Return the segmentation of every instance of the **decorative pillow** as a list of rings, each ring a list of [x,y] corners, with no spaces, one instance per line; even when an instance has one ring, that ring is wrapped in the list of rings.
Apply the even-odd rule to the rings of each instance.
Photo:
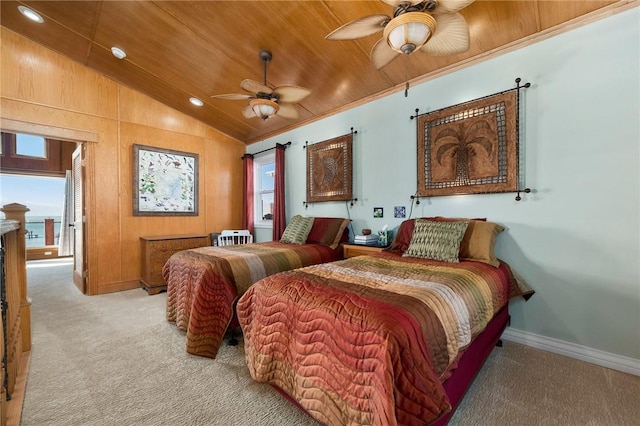
[[[389,251],[398,250],[404,253],[409,246],[414,229],[415,219],[407,219],[400,224],[393,240],[391,244],[388,249]]]
[[[460,247],[460,259],[477,261],[489,264],[495,267],[499,267],[499,262],[494,253],[494,248],[497,234],[503,231],[503,227],[495,223],[487,222],[485,218],[465,219],[467,218],[450,218],[439,216],[428,219],[436,221],[470,221]]]
[[[504,230],[504,227],[491,222],[473,221],[472,219],[469,223],[460,247],[460,258],[466,260],[473,260],[489,264],[495,267],[499,267],[500,262],[496,257],[494,253],[494,248],[497,235]]]
[[[307,237],[306,243],[317,243],[329,246],[335,250],[342,241],[345,241],[345,233],[347,242],[349,237],[347,227],[349,219],[341,218],[315,217],[314,219],[312,228]]]
[[[397,231],[394,240],[388,250],[398,250],[403,252],[407,250],[413,234],[415,219],[407,219],[400,224]],[[440,216],[434,217],[423,217],[419,219],[434,221],[467,221],[471,220],[482,221],[486,221],[486,218],[476,218],[472,219],[458,218],[448,218]]]
[[[414,257],[430,259],[448,262],[459,262],[459,257],[460,245],[469,222],[456,221],[452,222],[439,222],[420,219],[416,219],[414,228],[411,240],[408,248],[403,254],[404,257]]]
[[[300,215],[294,215],[287,226],[280,240],[281,243],[300,244],[305,244],[308,235],[313,225],[314,219],[313,217],[304,217]]]

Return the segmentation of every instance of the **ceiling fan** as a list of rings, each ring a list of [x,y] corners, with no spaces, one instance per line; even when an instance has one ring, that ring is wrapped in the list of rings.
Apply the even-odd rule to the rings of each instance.
[[[376,69],[381,69],[392,61],[400,54],[408,55],[418,50],[434,56],[441,56],[457,54],[467,51],[469,47],[469,32],[467,24],[464,18],[458,11],[471,4],[475,0],[380,0],[393,7],[393,17],[381,14],[367,16],[348,23],[338,28],[325,37],[329,40],[349,40],[367,37],[383,30],[383,36],[373,47],[370,54],[371,60]]]
[[[259,52],[259,56],[264,65],[264,83],[260,83],[254,80],[246,79],[241,82],[240,87],[250,93],[242,94],[232,94],[212,95],[213,98],[232,100],[249,100],[249,105],[243,108],[242,113],[245,118],[251,118],[258,117],[264,120],[276,115],[288,119],[295,119],[300,116],[294,104],[301,101],[311,94],[311,90],[295,85],[284,85],[272,88],[267,85],[267,64],[272,60],[272,55],[269,51],[263,50]]]

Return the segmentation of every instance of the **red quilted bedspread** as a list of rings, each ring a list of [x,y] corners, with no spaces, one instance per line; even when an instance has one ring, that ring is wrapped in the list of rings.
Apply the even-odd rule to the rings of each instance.
[[[389,252],[375,255],[356,257],[341,261],[304,268],[268,277],[254,284],[238,301],[237,314],[244,333],[246,357],[251,375],[255,380],[272,384],[285,391],[316,419],[327,425],[424,425],[436,420],[451,409],[442,385],[464,350],[511,297],[527,293],[529,289],[514,277],[509,267],[504,263],[498,268],[477,262],[448,263],[403,257]]]
[[[298,245],[275,242],[219,247],[205,247],[178,252],[167,261],[163,268],[163,274],[167,287],[167,319],[176,323],[179,329],[186,331],[187,352],[196,355],[215,358],[225,332],[233,316],[233,304],[237,297],[242,294],[254,283],[262,278],[276,273],[319,263],[334,261],[341,258],[339,252],[321,244],[308,244]]]

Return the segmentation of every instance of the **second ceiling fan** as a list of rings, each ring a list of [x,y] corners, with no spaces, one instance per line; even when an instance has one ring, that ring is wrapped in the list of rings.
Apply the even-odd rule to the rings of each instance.
[[[297,119],[299,114],[294,104],[301,101],[311,94],[311,90],[295,85],[284,85],[273,88],[267,85],[267,64],[272,60],[272,55],[269,51],[263,50],[259,52],[259,56],[264,65],[264,84],[250,79],[246,79],[241,82],[240,87],[248,93],[213,95],[212,98],[231,100],[249,100],[249,104],[242,109],[242,113],[245,118],[252,118],[257,117],[265,120],[276,115],[283,118],[290,119]]]

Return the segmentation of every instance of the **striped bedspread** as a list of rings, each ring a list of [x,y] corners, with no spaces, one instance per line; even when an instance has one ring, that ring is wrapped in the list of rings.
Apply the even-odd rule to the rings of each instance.
[[[227,328],[233,318],[233,304],[237,297],[242,294],[255,282],[272,274],[314,264],[333,261],[340,258],[339,252],[321,244],[310,244],[298,245],[270,242],[220,247],[213,246],[187,250],[176,253],[167,261],[163,268],[163,276],[167,285],[167,319],[176,323],[179,329],[186,331],[187,352],[196,355],[215,358]]]
[[[251,375],[255,380],[272,384],[282,389],[321,423],[331,425],[424,425],[436,420],[451,409],[442,385],[464,350],[512,296],[528,294],[530,290],[516,278],[504,262],[499,268],[476,262],[447,263],[411,258],[383,252],[375,255],[354,257],[346,260],[304,268],[268,277],[254,284],[238,301],[237,314],[244,333],[246,358]]]

